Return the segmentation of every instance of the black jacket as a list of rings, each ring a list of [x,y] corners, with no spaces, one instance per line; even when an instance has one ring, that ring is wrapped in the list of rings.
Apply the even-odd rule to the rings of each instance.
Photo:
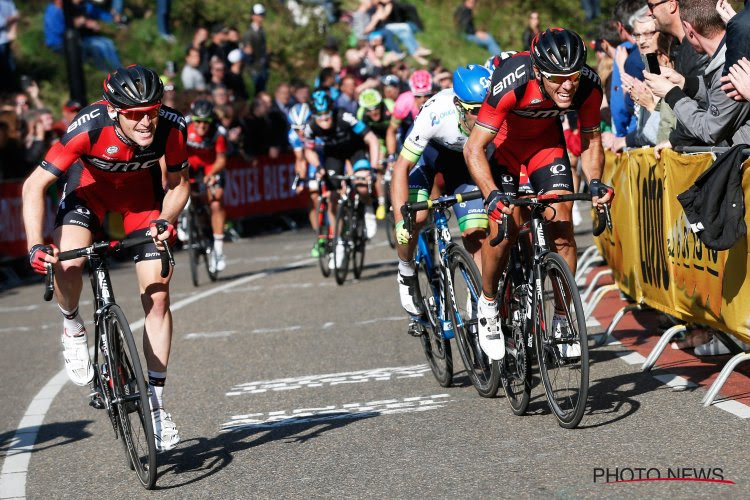
[[[736,14],[728,23],[726,28],[727,36],[727,46],[725,62],[722,75],[727,75],[730,67],[743,57],[750,57],[750,3],[746,0],[744,9]]]
[[[731,248],[747,231],[744,219],[744,195],[742,187],[742,163],[744,159],[742,152],[749,145],[739,144],[717,157],[713,165],[696,180],[693,186],[677,197],[683,207],[692,231],[698,234],[699,239],[711,250],[725,250]]]

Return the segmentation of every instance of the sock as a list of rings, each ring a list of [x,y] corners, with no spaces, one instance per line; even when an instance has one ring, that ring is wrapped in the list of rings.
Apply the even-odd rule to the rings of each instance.
[[[63,327],[64,325],[64,331],[67,336],[76,337],[83,335],[86,330],[81,317],[77,306],[73,311],[66,311],[58,304],[60,310],[64,317]]]
[[[484,293],[483,293],[480,300],[486,305],[489,306],[494,306],[496,302],[496,297],[492,297],[490,298]]]
[[[415,265],[414,261],[404,261],[399,258],[398,269],[400,274],[404,276],[414,276],[416,271],[415,270]]]
[[[223,253],[223,244],[224,236],[223,234],[219,235],[215,234],[213,235],[214,241],[214,245],[213,243],[214,250],[218,255],[222,255]]]
[[[159,409],[163,407],[163,391],[166,378],[166,372],[160,372],[148,370],[150,398],[150,402],[152,411]]]
[[[378,199],[378,205],[380,206],[385,205],[385,196],[379,196]]]

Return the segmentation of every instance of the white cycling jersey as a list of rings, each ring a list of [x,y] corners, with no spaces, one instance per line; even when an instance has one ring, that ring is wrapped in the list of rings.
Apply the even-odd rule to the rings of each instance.
[[[468,137],[468,132],[460,125],[458,112],[454,103],[455,94],[453,89],[446,89],[441,91],[426,102],[422,107],[415,121],[412,129],[406,139],[400,155],[414,163],[418,161],[427,145],[431,142],[456,152],[462,152]]]

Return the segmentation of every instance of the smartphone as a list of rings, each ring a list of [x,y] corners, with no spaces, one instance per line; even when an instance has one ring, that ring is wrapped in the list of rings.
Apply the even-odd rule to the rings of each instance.
[[[20,78],[20,85],[22,90],[25,91],[31,85],[33,80],[28,76],[23,74]]]
[[[655,74],[660,74],[660,69],[656,52],[646,53],[645,55],[647,60],[647,64],[649,72]]]

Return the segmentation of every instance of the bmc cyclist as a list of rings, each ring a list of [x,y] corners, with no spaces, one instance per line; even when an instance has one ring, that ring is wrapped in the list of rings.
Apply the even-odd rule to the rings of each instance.
[[[513,214],[512,206],[504,204],[505,195],[516,195],[521,168],[525,167],[536,194],[551,193],[565,194],[573,192],[573,180],[559,116],[577,109],[581,131],[583,168],[594,196],[593,201],[597,208],[610,203],[613,195],[612,189],[603,197],[596,196],[603,185],[600,181],[604,160],[600,131],[601,82],[597,74],[585,64],[586,48],[579,35],[566,29],[552,28],[536,36],[532,42],[530,52],[522,52],[502,62],[493,73],[489,94],[479,113],[477,125],[472,132],[464,152],[472,176],[484,195],[487,214],[492,221],[500,221],[503,214]],[[479,300],[478,315],[481,347],[492,360],[503,359],[505,349],[504,342],[498,319],[497,295],[500,266],[517,231],[516,222],[509,221],[509,237],[496,247],[490,246],[486,239],[482,251],[483,297]],[[557,250],[574,273],[576,266],[576,247],[571,220],[571,203],[556,204],[553,221],[547,228]],[[556,314],[553,319],[553,329],[559,337],[568,326],[566,317]],[[573,357],[580,354],[580,345],[563,345],[562,356]],[[490,160],[486,159],[486,148],[494,141],[496,148]],[[491,224],[489,240],[497,235],[497,224]]]
[[[476,115],[486,95],[491,75],[487,69],[478,65],[458,68],[453,75],[453,89],[444,89],[425,103],[408,136],[393,169],[391,190],[396,224],[397,251],[399,256],[398,273],[399,293],[402,305],[410,315],[420,315],[422,311],[416,298],[416,279],[414,257],[417,238],[412,238],[404,226],[400,209],[407,199],[411,202],[424,201],[430,196],[435,176],[439,171],[443,175],[447,192],[453,194],[477,190],[464,161],[463,148],[476,121]],[[488,221],[481,199],[458,204],[453,207],[466,248],[480,264],[478,253],[486,236]],[[427,217],[427,212],[420,212],[415,219],[418,227]]]
[[[379,145],[377,137],[366,125],[350,113],[334,107],[332,99],[325,91],[317,90],[311,95],[311,108],[313,115],[306,125],[305,132],[306,147],[305,152],[307,161],[314,166],[320,177],[329,174],[341,175],[351,171],[362,176],[369,184],[371,164],[367,157],[377,158],[379,153]],[[374,213],[368,212],[364,214],[368,238],[372,238],[376,230],[376,222]],[[329,220],[334,222],[338,196],[337,190],[331,189],[330,193],[331,199],[329,205]],[[371,206],[368,188],[360,186],[359,191],[365,207]],[[321,162],[316,150],[316,139],[321,140],[324,162]],[[337,249],[337,255],[342,255],[343,249]],[[351,170],[346,168],[348,161],[351,165]]]
[[[390,125],[387,131],[386,140],[387,151],[389,155],[394,154],[412,126],[421,108],[429,98],[435,94],[432,76],[427,70],[417,70],[411,76],[408,81],[410,90],[401,94],[395,102]]]
[[[85,258],[58,262],[58,252],[90,245],[107,212],[121,212],[127,236],[148,232],[159,241],[176,239],[174,223],[187,201],[189,194],[186,146],[186,123],[181,113],[161,104],[163,86],[157,73],[150,69],[135,65],[117,70],[104,79],[103,99],[81,109],[59,142],[55,144],[25,182],[23,189],[23,216],[30,252],[30,263],[37,273],[46,274],[45,263],[55,264],[56,295],[63,318],[62,344],[66,373],[75,384],[83,386],[91,382],[94,374],[88,351],[86,330],[78,310]],[[149,387],[157,450],[167,450],[176,446],[180,438],[171,416],[164,410],[162,397],[170,351],[172,334],[169,291],[170,274],[166,279],[160,277],[159,243],[137,247],[133,256],[145,315],[144,352],[148,367]],[[46,189],[64,175],[66,183],[55,221],[54,244],[44,245],[43,238],[44,202]]]
[[[357,118],[373,131],[378,138],[380,146],[378,159],[370,159],[375,169],[377,177],[375,187],[378,204],[376,211],[376,219],[381,220],[385,219],[386,213],[383,179],[385,168],[386,158],[390,159],[389,163],[393,163],[395,156],[395,150],[388,153],[386,147],[386,137],[395,103],[389,99],[384,99],[376,89],[366,89],[361,92],[358,101],[359,107],[357,111]]]
[[[191,115],[187,125],[187,142],[188,160],[191,170],[191,180],[205,185],[207,200],[210,205],[211,217],[211,225],[213,233],[213,249],[209,265],[213,273],[223,271],[226,267],[225,257],[223,252],[224,228],[226,217],[226,212],[223,205],[223,198],[225,182],[224,171],[226,164],[227,141],[225,128],[219,124],[214,112],[214,106],[212,102],[207,100],[197,100],[191,107]]]

